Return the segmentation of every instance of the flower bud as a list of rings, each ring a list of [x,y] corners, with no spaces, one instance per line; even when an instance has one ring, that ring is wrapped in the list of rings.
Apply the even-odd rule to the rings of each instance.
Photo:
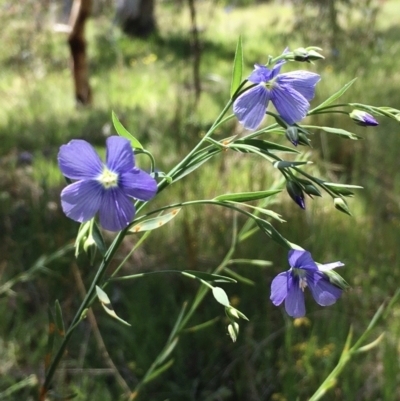
[[[308,49],[303,48],[299,48],[293,51],[294,59],[296,61],[304,62],[308,62],[310,63],[315,60],[321,59],[325,58],[319,53],[312,48],[306,48]]]
[[[309,184],[304,186],[304,192],[311,196],[312,195],[321,197],[322,196],[320,191],[319,191],[317,187],[316,188],[313,184]]]
[[[236,342],[238,334],[239,334],[239,327],[238,323],[234,322],[232,323],[234,324],[229,324],[228,327],[228,333],[231,338],[233,342]]]
[[[336,209],[351,216],[351,214],[349,210],[346,202],[341,198],[334,198],[334,205]]]
[[[290,180],[286,182],[286,188],[289,195],[302,209],[305,209],[305,205],[303,191],[299,184],[294,181]]]
[[[299,135],[298,128],[295,126],[288,126],[285,132],[285,135],[288,140],[295,146],[297,146],[299,142]]]
[[[312,195],[321,197],[322,196],[321,193],[315,185],[310,181],[305,179],[297,178],[296,178],[301,185],[304,192],[310,196],[312,199]]]
[[[332,270],[328,270],[323,272],[328,278],[330,282],[339,288],[343,290],[346,290],[350,288],[350,285],[345,281],[341,275],[336,272]]]
[[[358,125],[363,126],[376,126],[379,124],[375,119],[373,116],[366,112],[358,110],[353,110],[349,115],[352,120]]]
[[[91,233],[84,241],[83,246],[83,248],[88,257],[90,261],[91,265],[93,265],[95,260],[97,248],[97,245]]]

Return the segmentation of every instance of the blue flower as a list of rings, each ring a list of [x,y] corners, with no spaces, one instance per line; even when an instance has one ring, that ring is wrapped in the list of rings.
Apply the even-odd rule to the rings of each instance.
[[[322,272],[325,270],[330,270],[336,267],[344,266],[342,262],[338,262],[317,266],[309,252],[301,250],[290,250],[288,258],[291,269],[276,276],[272,282],[271,287],[271,299],[274,305],[279,306],[284,300],[286,312],[291,316],[295,318],[301,317],[305,315],[304,289],[308,286],[312,295],[317,303],[322,306],[328,306],[334,304],[341,295],[343,291],[330,282],[328,277]]]
[[[353,110],[349,115],[352,120],[358,125],[363,126],[376,126],[379,124],[372,115],[366,112],[358,110]]]
[[[257,85],[243,93],[234,101],[233,110],[239,121],[246,129],[255,130],[261,123],[265,115],[269,101],[271,100],[279,114],[285,122],[291,125],[302,120],[306,116],[310,106],[309,101],[314,98],[315,87],[320,78],[318,74],[302,70],[279,74],[281,67],[286,61],[281,60],[271,70],[264,66],[256,64],[255,69],[247,80]]]
[[[61,203],[64,213],[71,219],[81,223],[90,220],[99,212],[101,227],[111,231],[119,231],[126,227],[133,219],[135,215],[135,208],[130,198],[146,201],[151,199],[157,193],[157,183],[150,175],[135,166],[134,156],[130,141],[122,137],[112,136],[107,139],[106,163],[104,164],[92,146],[84,140],[72,140],[66,145],[61,146],[58,156],[58,161],[61,172],[65,177],[77,181],[67,186],[61,193]]]

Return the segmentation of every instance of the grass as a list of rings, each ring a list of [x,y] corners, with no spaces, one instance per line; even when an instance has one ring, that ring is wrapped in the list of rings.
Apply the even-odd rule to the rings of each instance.
[[[189,11],[164,1],[157,9],[159,33],[148,40],[131,40],[110,29],[110,17],[100,16],[89,23],[88,33],[91,75],[95,103],[91,109],[75,109],[65,37],[38,28],[23,8],[0,16],[8,26],[3,40],[8,46],[0,56],[0,228],[0,285],[16,274],[27,270],[41,255],[51,253],[75,237],[77,225],[65,218],[59,208],[59,192],[64,183],[55,163],[58,147],[72,138],[83,138],[102,148],[105,136],[113,132],[110,110],[114,110],[128,129],[155,155],[158,169],[167,170],[203,135],[228,98],[232,60],[238,34],[243,34],[246,75],[254,62],[265,62],[268,54],[279,54],[288,42],[291,48],[303,45],[300,33],[291,33],[291,7],[268,4],[228,10],[205,1],[198,4],[203,50],[201,69],[203,92],[197,111],[193,109]],[[355,127],[345,118],[332,120],[326,117],[313,120],[319,124],[341,126],[365,137],[365,141],[348,141],[316,132],[310,157],[319,166],[320,174],[334,180],[356,183],[365,186],[350,203],[353,219],[336,212],[328,198],[309,201],[304,214],[284,195],[274,207],[289,223],[276,225],[286,237],[310,250],[318,261],[327,262],[341,259],[347,266],[342,272],[353,288],[336,305],[323,310],[307,299],[307,319],[293,322],[269,302],[269,284],[276,273],[286,269],[286,252],[259,233],[241,245],[234,257],[273,260],[273,268],[261,269],[239,264],[237,272],[255,281],[255,287],[238,284],[225,289],[251,321],[242,325],[238,342],[233,345],[225,334],[226,324],[220,307],[208,296],[190,324],[194,326],[218,316],[212,327],[182,336],[174,356],[174,365],[160,378],[150,383],[141,397],[146,400],[261,400],[287,401],[307,399],[336,364],[351,324],[360,334],[379,305],[398,288],[399,189],[397,150],[399,146],[398,125],[383,120],[375,132]],[[107,349],[127,382],[133,387],[162,347],[183,302],[193,296],[198,285],[181,278],[167,276],[161,280],[153,277],[113,286],[109,294],[119,315],[133,324],[131,330],[117,324],[95,306],[95,312]],[[0,392],[33,373],[41,377],[47,337],[47,306],[59,298],[66,321],[71,321],[79,296],[69,254],[25,282],[21,282],[0,299]],[[229,246],[233,215],[223,210],[195,207],[185,210],[168,226],[154,232],[148,243],[130,258],[124,272],[158,269],[211,269],[218,264]],[[400,78],[396,62],[399,52],[394,16],[400,7],[397,1],[387,1],[378,21],[376,44],[353,57],[350,50],[336,58],[327,50],[327,59],[311,69],[321,74],[315,105],[357,75],[359,79],[343,100],[396,106]],[[351,362],[326,400],[392,400],[399,397],[400,385],[398,374],[398,306],[377,332],[387,331],[381,346]],[[269,188],[277,173],[262,161],[241,154],[223,154],[216,160],[170,188],[154,204],[201,198],[210,198],[220,193]],[[121,392],[93,340],[89,323],[83,322],[72,342],[57,378],[57,390],[63,395],[76,392],[78,401],[90,398],[107,401],[117,399]],[[94,275],[86,260],[79,260],[80,273],[85,283]],[[35,389],[28,386],[7,399],[32,399]],[[233,122],[218,134],[218,139],[241,132]],[[118,258],[123,258],[136,241],[131,237],[124,245]],[[148,160],[138,156],[139,165],[148,168]],[[25,161],[22,151],[32,154],[32,163]]]

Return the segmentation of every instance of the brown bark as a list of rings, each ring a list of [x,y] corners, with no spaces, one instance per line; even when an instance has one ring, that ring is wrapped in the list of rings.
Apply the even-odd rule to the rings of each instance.
[[[86,50],[87,46],[85,38],[85,23],[91,12],[92,0],[74,0],[70,16],[69,24],[71,28],[71,31],[68,39],[68,43],[70,48],[72,60],[72,68],[75,90],[75,97],[78,104],[86,105],[91,104],[92,98],[89,80],[87,54]]]

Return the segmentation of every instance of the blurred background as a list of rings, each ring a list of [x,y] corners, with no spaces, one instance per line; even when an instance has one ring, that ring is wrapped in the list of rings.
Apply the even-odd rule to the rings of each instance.
[[[59,194],[65,183],[56,165],[59,146],[74,138],[86,139],[104,154],[105,137],[115,134],[111,121],[112,109],[130,132],[155,156],[158,170],[168,171],[198,142],[227,102],[237,37],[242,34],[246,77],[255,63],[266,63],[269,55],[278,56],[284,48],[316,45],[324,49],[325,59],[314,65],[288,63],[283,69],[311,69],[322,76],[312,103],[314,107],[355,77],[359,77],[342,101],[400,108],[400,0],[295,0],[291,1],[215,0],[93,1],[85,29],[89,97],[76,96],[71,68],[68,23],[73,2],[69,0],[0,0],[1,43],[0,69],[0,400],[35,400],[37,381],[43,378],[48,326],[48,309],[59,299],[66,323],[70,321],[95,270],[83,256],[75,263],[72,247],[79,225],[65,217],[60,208]],[[271,207],[288,222],[273,225],[291,241],[310,251],[319,263],[341,260],[347,266],[340,271],[352,287],[333,307],[321,308],[307,296],[307,318],[292,320],[270,303],[270,282],[277,273],[287,269],[287,252],[260,232],[251,237],[238,248],[233,257],[269,260],[273,265],[263,268],[238,264],[234,271],[248,280],[224,287],[234,305],[251,319],[242,325],[238,341],[233,344],[226,334],[227,323],[220,306],[208,295],[190,323],[190,327],[217,318],[208,328],[182,334],[170,368],[146,386],[138,399],[152,401],[307,400],[336,364],[351,325],[356,335],[364,330],[377,308],[397,290],[400,277],[399,253],[400,215],[400,126],[382,118],[377,129],[358,127],[346,116],[320,115],[306,121],[313,125],[342,127],[365,138],[355,142],[318,131],[312,138],[313,148],[301,148],[315,164],[306,170],[332,181],[364,186],[349,203],[353,218],[336,211],[330,198],[307,199],[307,211],[300,210],[284,192]],[[93,306],[99,331],[86,319],[74,335],[56,377],[56,389],[62,395],[75,393],[77,400],[118,400],[122,392],[108,358],[112,359],[127,384],[133,388],[162,348],[184,301],[191,301],[199,285],[177,276],[163,276],[113,284],[107,291],[119,316],[133,324],[130,329],[107,317],[99,305]],[[123,269],[124,274],[163,269],[211,270],[217,266],[230,246],[233,217],[228,211],[203,206],[184,209],[168,226],[155,231],[148,241],[134,253]],[[389,318],[375,332],[387,334],[377,348],[352,360],[324,400],[400,400],[400,307],[396,304]],[[179,201],[210,198],[222,193],[267,189],[279,180],[276,170],[254,156],[224,153],[163,192],[154,202],[155,207]],[[217,140],[244,132],[233,119],[216,133]],[[139,238],[127,237],[117,256],[114,267],[123,259]],[[137,164],[148,170],[148,158],[137,156]],[[95,336],[100,332],[109,355],[105,354]],[[103,233],[108,244],[113,239],[112,233]],[[272,135],[268,140],[285,140]]]

